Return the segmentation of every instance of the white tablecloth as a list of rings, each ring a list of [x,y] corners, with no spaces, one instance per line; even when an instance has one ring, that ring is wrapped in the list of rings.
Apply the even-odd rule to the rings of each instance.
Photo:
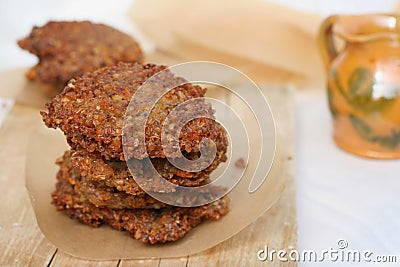
[[[368,250],[377,255],[393,254],[398,256],[398,264],[400,264],[400,196],[400,160],[382,161],[370,160],[357,157],[342,151],[335,146],[331,137],[331,122],[322,88],[319,95],[306,92],[297,93],[296,116],[296,169],[299,237],[299,248],[320,251],[331,248],[337,249],[338,239],[347,240],[349,249],[364,251]],[[62,1],[43,0],[39,1],[23,0],[25,1],[0,1],[0,70],[23,66],[32,66],[36,61],[35,57],[19,49],[15,41],[27,34],[33,25],[41,25],[50,19],[87,19],[107,23],[135,36],[144,46],[145,50],[151,49],[152,45],[141,35],[124,14],[131,4],[131,0],[107,1],[82,1],[78,0]],[[348,12],[354,10],[362,4],[362,11],[389,11],[396,1],[350,1],[346,0],[324,5],[321,1],[303,1],[302,8],[328,14],[330,9],[339,12]],[[0,99],[0,123],[13,102]],[[324,261],[321,265],[339,266],[343,263]],[[348,263],[348,266],[362,266],[363,264]],[[307,261],[299,266],[312,266]],[[292,5],[299,6],[298,1],[291,1]],[[261,249],[265,244],[259,244]],[[395,266],[393,263],[385,266]],[[374,262],[367,265],[374,266]],[[280,0],[287,3],[291,2]]]
[[[340,239],[347,240],[349,249],[363,251],[367,250],[372,252],[376,255],[396,255],[400,258],[400,198],[400,160],[374,160],[357,157],[343,151],[336,146],[332,138],[331,120],[325,96],[303,93],[297,95],[296,140],[296,160],[297,200],[299,231],[299,249],[313,249],[319,251],[332,248],[338,249],[337,243]],[[364,266],[360,264],[348,263],[348,266]],[[337,262],[331,262],[331,266],[338,266]],[[329,261],[325,261],[323,266],[329,266]],[[390,263],[386,266],[399,266]],[[300,266],[312,266],[308,263]],[[367,266],[375,266],[372,262]]]

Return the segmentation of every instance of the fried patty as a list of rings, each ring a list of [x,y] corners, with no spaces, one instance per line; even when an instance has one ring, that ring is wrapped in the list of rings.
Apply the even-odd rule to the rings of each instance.
[[[134,195],[142,194],[143,190],[139,187],[128,168],[125,161],[111,160],[107,160],[95,153],[89,153],[85,150],[81,150],[66,152],[65,158],[71,161],[73,166],[81,177],[93,181],[101,182],[110,187],[114,187],[118,190]],[[167,159],[155,158],[151,160],[152,165],[147,161],[132,159],[130,161],[130,165],[135,171],[135,175],[146,178],[146,189],[157,192],[170,192],[175,190],[162,180],[156,179],[159,177],[149,170],[155,168],[158,174],[172,183],[178,185],[191,187],[200,185],[204,181],[209,178],[210,173],[217,168],[220,163],[226,161],[225,151],[223,150],[217,153],[215,158],[209,166],[202,171],[194,172],[189,172],[181,170],[172,165]],[[199,157],[199,153],[191,153],[186,156],[190,159],[194,160]]]
[[[76,155],[77,151],[71,156],[71,151],[66,151],[61,158],[57,159],[56,163],[60,166],[60,169],[65,169],[65,172],[69,172],[72,168],[74,172],[74,176],[81,177],[81,180],[87,183],[96,183],[101,186],[108,187],[121,191],[134,196],[141,196],[146,194],[131,175],[125,163],[121,161],[117,161],[107,164],[101,157],[97,158],[92,158],[88,155]],[[167,180],[177,185],[194,187],[201,185],[203,181],[208,179],[209,175],[205,173],[201,173],[196,179],[188,179],[183,177],[173,176]],[[160,181],[149,178],[146,180],[150,181],[146,185],[146,189],[156,192],[175,192],[174,188],[169,187],[167,183],[162,178]]]
[[[57,175],[57,179],[67,181],[74,186],[75,190],[87,201],[98,207],[106,207],[115,209],[128,208],[154,208],[156,209],[168,206],[166,204],[160,202],[146,194],[137,184],[136,187],[137,189],[136,194],[129,194],[124,192],[120,192],[116,187],[109,187],[105,181],[94,181],[90,179],[81,177],[76,168],[72,165],[69,151],[67,151],[62,158],[57,160],[60,169]],[[182,201],[187,205],[195,205],[198,203],[204,203],[204,200],[210,201],[225,192],[223,188],[215,186],[210,191],[203,188],[199,189],[202,194],[196,194],[190,197],[182,197]],[[209,183],[209,180],[202,180],[196,185],[203,185]],[[163,191],[168,191],[159,185],[158,192]],[[170,197],[175,197],[175,195]]]
[[[28,36],[18,41],[19,46],[35,55],[39,58],[39,63],[28,72],[28,78],[46,83],[65,86],[68,80],[74,77],[81,76],[83,73],[97,69],[102,67],[115,65],[119,62],[142,62],[143,56],[141,48],[135,40],[129,36],[113,28],[103,24],[97,24],[86,21],[51,21],[41,27],[34,27]]]
[[[89,153],[97,152],[107,159],[114,159],[125,160],[122,145],[122,133],[124,125],[124,116],[132,96],[146,80],[167,67],[150,64],[119,63],[117,66],[105,67],[69,81],[63,92],[46,104],[47,112],[41,112],[45,124],[51,128],[60,128],[64,133],[70,146],[75,150],[86,149]],[[199,152],[201,141],[205,138],[212,140],[219,146],[226,148],[228,144],[226,132],[222,126],[213,119],[214,110],[202,98],[206,92],[204,88],[187,83],[179,86],[165,94],[150,112],[148,120],[134,113],[148,108],[149,100],[159,93],[165,93],[167,87],[176,86],[185,82],[185,80],[172,74],[169,70],[165,70],[158,81],[152,85],[152,91],[134,98],[136,105],[130,110],[124,130],[125,152],[128,159],[134,158],[141,159],[148,157],[155,158],[176,158],[181,157],[181,151],[188,153]],[[179,133],[178,145],[169,142],[163,149],[161,138],[164,120],[178,104],[182,104],[182,109],[171,118],[171,122],[163,133],[168,140],[172,140],[175,132]],[[193,114],[199,117],[191,120],[180,130],[178,124],[174,124],[175,119],[189,118]],[[195,103],[185,101],[194,99],[199,100]]]
[[[192,228],[196,226],[206,219],[217,220],[228,212],[229,206],[229,199],[225,197],[205,206],[192,208],[170,207],[159,209],[122,209],[100,208],[90,203],[76,191],[74,185],[63,179],[59,179],[56,185],[56,189],[52,194],[52,204],[60,211],[64,211],[72,218],[94,227],[98,227],[103,223],[107,223],[113,228],[119,230],[126,230],[134,238],[143,242],[153,244],[175,241],[181,238]]]
[[[112,209],[131,208],[154,208],[156,209],[167,206],[167,205],[156,200],[143,192],[143,193],[136,195],[132,195],[118,191],[115,188],[106,186],[103,182],[94,182],[86,179],[82,179],[77,173],[76,169],[73,168],[68,160],[64,160],[60,165],[60,168],[57,174],[57,180],[60,182],[66,182],[72,185],[76,193],[80,195],[80,200],[84,202],[89,202],[97,207],[107,207]]]

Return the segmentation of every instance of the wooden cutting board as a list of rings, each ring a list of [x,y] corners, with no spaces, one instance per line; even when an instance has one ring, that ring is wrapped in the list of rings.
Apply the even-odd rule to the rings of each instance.
[[[290,249],[297,248],[297,232],[294,171],[294,115],[293,92],[287,88],[276,86],[263,86],[262,90],[268,98],[278,126],[278,133],[284,137],[287,154],[287,166],[286,173],[288,180],[287,187],[279,201],[269,210],[255,222],[230,239],[206,251],[183,258],[167,259],[96,261],[87,261],[70,256],[60,251],[45,238],[38,228],[25,186],[25,157],[30,128],[35,126],[33,122],[41,123],[39,108],[45,99],[23,91],[25,81],[23,68],[11,71],[0,73],[0,79],[2,86],[0,90],[0,97],[7,97],[16,99],[16,103],[0,128],[0,209],[2,213],[0,220],[0,265],[11,266],[118,266],[246,266],[266,265],[257,259],[257,251],[267,246],[272,249]],[[271,266],[297,266],[297,263],[282,263],[274,261]],[[171,59],[158,57],[154,62],[172,64]]]

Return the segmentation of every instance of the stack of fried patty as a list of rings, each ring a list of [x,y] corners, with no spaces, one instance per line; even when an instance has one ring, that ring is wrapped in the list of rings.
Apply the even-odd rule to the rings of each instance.
[[[151,64],[143,65],[135,63],[120,63],[116,66],[102,68],[69,81],[63,92],[46,105],[48,112],[42,112],[43,120],[48,127],[62,129],[71,148],[56,162],[60,168],[57,177],[56,189],[52,195],[53,203],[58,210],[64,210],[70,217],[92,226],[98,226],[104,222],[116,229],[128,231],[133,238],[152,244],[174,241],[182,237],[191,229],[206,219],[217,220],[228,212],[229,200],[225,197],[206,205],[195,207],[177,207],[168,205],[151,197],[137,183],[132,175],[146,177],[146,190],[167,194],[176,187],[168,187],[165,181],[151,177],[149,162],[163,178],[174,184],[189,187],[199,186],[209,183],[209,175],[224,160],[228,144],[226,132],[213,118],[214,109],[202,99],[193,104],[189,100],[202,98],[206,89],[186,83],[182,84],[183,79],[174,75],[164,67]],[[139,116],[131,118],[131,140],[127,139],[129,149],[123,150],[122,139],[125,113],[132,97],[141,85],[148,79],[162,70],[163,82],[155,90],[165,90],[172,85],[179,85],[165,94],[155,105],[146,121]],[[191,120],[179,131],[179,147],[163,147],[161,136],[164,122],[169,112],[182,103],[187,103],[179,117],[188,114],[199,114],[199,117]],[[207,167],[195,172],[180,169],[171,164],[167,158],[185,157],[190,160],[199,159],[201,142],[205,138],[212,140],[216,148],[215,156]],[[212,199],[221,193],[221,188],[216,187],[201,196]],[[199,200],[190,197],[184,200],[187,206]],[[142,139],[136,138],[140,133],[140,125],[146,125]],[[136,169],[133,175],[127,166],[127,162]],[[167,129],[173,130],[175,124],[171,123]]]

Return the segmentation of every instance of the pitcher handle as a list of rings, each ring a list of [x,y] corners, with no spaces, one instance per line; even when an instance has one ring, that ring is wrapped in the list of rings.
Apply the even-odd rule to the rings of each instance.
[[[333,26],[336,22],[338,17],[337,18],[336,14],[325,19],[322,23],[319,30],[318,39],[318,44],[326,70],[327,71],[328,71],[331,63],[338,53],[334,43],[333,35]]]

